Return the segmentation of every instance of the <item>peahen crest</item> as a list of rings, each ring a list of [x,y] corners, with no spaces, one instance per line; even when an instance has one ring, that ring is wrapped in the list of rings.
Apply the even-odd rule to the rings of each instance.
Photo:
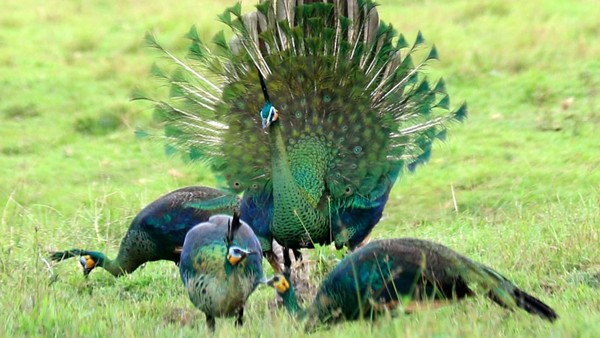
[[[193,26],[187,35],[191,42],[188,59],[184,61],[162,48],[152,35],[147,35],[148,43],[166,54],[178,67],[172,74],[166,74],[157,67],[153,68],[153,74],[171,83],[171,98],[167,101],[156,101],[156,108],[165,123],[165,135],[171,144],[184,151],[190,159],[209,162],[214,172],[226,179],[228,186],[236,192],[271,189],[272,163],[268,133],[263,128],[259,113],[265,102],[257,69],[266,80],[271,102],[278,110],[286,149],[292,162],[311,162],[325,169],[324,181],[328,193],[338,205],[356,205],[378,198],[386,192],[381,180],[396,180],[389,172],[399,167],[411,170],[429,158],[432,142],[445,137],[447,122],[464,120],[466,113],[465,104],[451,113],[443,79],[431,84],[420,72],[430,60],[437,59],[438,53],[434,45],[422,61],[414,63],[413,54],[424,46],[424,39],[419,31],[412,46],[389,25],[380,20],[374,3],[368,0],[300,1],[281,0],[263,2],[256,6],[257,11],[242,16],[240,3],[228,9],[218,18],[233,31],[235,37],[228,42],[223,33],[216,34],[210,45],[202,41]],[[317,157],[306,148],[320,149]],[[294,172],[296,167],[291,163],[291,170],[296,178],[302,176]],[[310,191],[311,180],[301,183]]]
[[[227,235],[226,239],[228,247],[232,245],[233,245],[234,236],[241,225],[242,224],[240,220],[239,213],[235,212],[233,214],[232,220],[228,222],[228,228]]]

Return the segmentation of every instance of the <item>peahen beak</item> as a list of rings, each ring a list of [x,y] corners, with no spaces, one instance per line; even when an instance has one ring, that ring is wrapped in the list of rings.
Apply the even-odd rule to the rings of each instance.
[[[96,264],[96,263],[92,257],[88,255],[85,255],[80,257],[80,265],[81,263],[83,269],[83,273],[85,277],[88,277],[89,273],[95,268]]]
[[[266,284],[276,289],[276,291],[280,294],[282,294],[289,290],[290,286],[289,282],[287,280],[284,276],[276,274],[272,277],[266,281]]]
[[[231,265],[235,266],[236,265],[245,258],[249,255],[254,254],[258,253],[257,252],[244,249],[237,247],[236,247],[234,251],[230,251],[227,256],[227,259]]]

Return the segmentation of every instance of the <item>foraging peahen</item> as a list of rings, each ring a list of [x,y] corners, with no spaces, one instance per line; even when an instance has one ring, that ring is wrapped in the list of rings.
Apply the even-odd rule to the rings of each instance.
[[[375,4],[369,0],[300,1],[280,0],[260,3],[256,11],[242,16],[240,4],[228,9],[219,17],[236,35],[229,43],[221,32],[213,38],[214,48],[209,48],[201,41],[195,28],[190,29],[190,62],[186,63],[161,47],[152,35],[147,36],[148,43],[166,54],[178,68],[169,76],[156,67],[153,74],[171,83],[171,101],[156,101],[156,107],[165,122],[165,134],[171,145],[183,150],[191,159],[209,161],[214,172],[226,179],[231,190],[243,194],[240,210],[243,218],[253,229],[260,240],[266,256],[277,271],[281,270],[271,250],[272,238],[297,254],[297,249],[335,242],[336,247],[357,247],[366,239],[380,219],[391,188],[402,171],[411,170],[428,159],[434,140],[445,138],[447,122],[464,120],[466,113],[465,104],[451,113],[443,79],[432,85],[420,74],[423,66],[438,55],[434,46],[416,66],[411,55],[425,42],[419,31],[412,47],[390,26],[379,20]],[[285,266],[291,265],[288,250],[284,250]],[[209,203],[199,203],[198,207],[208,207]]]
[[[78,249],[50,253],[50,260],[57,261],[79,256],[84,275],[88,276],[95,267],[102,267],[116,277],[132,272],[145,262],[160,260],[169,260],[179,263],[180,255],[186,233],[194,226],[208,220],[210,216],[218,213],[233,212],[235,208],[228,210],[228,208],[205,210],[189,206],[188,203],[195,203],[213,199],[226,195],[222,191],[207,187],[193,186],[176,190],[161,197],[144,208],[133,220],[125,236],[121,242],[117,258],[113,261],[101,252]]]
[[[209,329],[214,331],[216,317],[237,315],[236,325],[242,325],[244,305],[248,297],[259,283],[264,282],[262,263],[262,251],[258,240],[250,227],[241,221],[235,212],[233,217],[222,215],[212,216],[208,221],[192,228],[186,236],[181,256],[180,267],[180,274],[191,301],[199,309],[205,313]]]
[[[274,287],[284,300],[284,304],[289,312],[303,318],[307,317],[307,328],[313,328],[316,324],[363,318],[374,318],[377,314],[399,308],[409,312],[422,307],[443,305],[445,301],[479,295],[485,295],[499,305],[512,310],[519,308],[550,321],[555,321],[559,317],[554,310],[536,298],[521,290],[510,281],[489,267],[471,260],[444,246],[430,241],[408,238],[373,241],[348,255],[324,278],[310,307],[306,310],[302,309],[297,302],[293,286],[285,275],[277,274],[266,283]]]

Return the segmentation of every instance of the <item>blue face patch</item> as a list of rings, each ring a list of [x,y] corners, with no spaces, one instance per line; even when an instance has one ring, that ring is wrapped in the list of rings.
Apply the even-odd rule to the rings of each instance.
[[[260,113],[261,113],[261,118],[264,120],[268,119],[270,114],[271,109],[273,106],[270,102],[266,102],[263,107]]]
[[[264,105],[260,112],[262,121],[262,127],[263,129],[267,128],[270,124],[278,119],[278,113],[276,108],[268,101],[264,104]]]

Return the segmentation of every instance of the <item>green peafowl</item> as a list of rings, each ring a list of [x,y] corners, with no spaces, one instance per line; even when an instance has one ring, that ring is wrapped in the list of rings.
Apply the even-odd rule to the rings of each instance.
[[[543,302],[521,290],[510,281],[492,269],[465,257],[447,247],[430,241],[408,238],[373,241],[348,255],[324,278],[310,307],[306,310],[302,309],[297,302],[293,286],[285,275],[277,274],[266,283],[275,288],[282,297],[287,311],[307,320],[307,329],[312,329],[320,322],[325,324],[343,320],[355,320],[361,318],[374,318],[378,314],[399,308],[409,312],[420,308],[435,307],[443,304],[448,301],[478,295],[485,295],[500,306],[510,309],[519,308],[553,322],[558,318],[557,313]]]
[[[78,249],[50,253],[50,260],[59,261],[73,257],[80,257],[80,262],[83,268],[83,272],[86,278],[95,267],[102,267],[116,277],[135,271],[139,266],[148,261],[169,260],[178,263],[186,232],[194,226],[209,219],[213,214],[226,212],[228,208],[205,210],[189,206],[188,203],[212,200],[225,195],[222,191],[208,187],[194,186],[176,190],[161,197],[144,208],[133,220],[125,236],[122,240],[117,258],[113,261],[101,252]]]
[[[434,46],[418,64],[413,63],[413,54],[425,43],[420,31],[412,46],[389,25],[379,20],[375,4],[369,0],[298,1],[280,0],[261,2],[256,11],[242,16],[240,4],[228,9],[218,18],[233,30],[234,36],[229,43],[221,32],[213,38],[214,49],[201,41],[195,27],[187,34],[191,41],[189,61],[183,61],[161,47],[152,35],[147,35],[147,44],[160,50],[175,64],[176,70],[168,74],[155,66],[152,73],[171,84],[171,99],[165,101],[153,100],[165,126],[165,136],[170,147],[182,150],[190,159],[209,162],[215,173],[226,180],[228,188],[236,193],[243,193],[240,209],[244,221],[251,226],[261,241],[265,255],[276,270],[282,271],[270,247],[273,239],[283,245],[285,266],[290,267],[289,249],[299,256],[299,249],[334,242],[337,247],[347,246],[353,250],[364,242],[380,219],[392,186],[403,171],[411,171],[429,158],[433,140],[444,139],[448,122],[463,120],[466,116],[466,104],[451,112],[443,79],[432,85],[421,73],[422,68],[438,55]],[[204,208],[237,203],[236,198],[222,198],[217,202],[196,204]]]
[[[181,256],[180,267],[180,274],[190,299],[194,305],[205,313],[208,327],[212,332],[215,328],[215,317],[228,316],[237,316],[236,325],[242,325],[244,304],[257,285],[264,282],[262,263],[262,251],[258,240],[250,227],[246,224],[240,221],[238,213],[234,213],[233,217],[222,215],[214,215],[206,222],[200,224],[191,229],[186,236]]]

